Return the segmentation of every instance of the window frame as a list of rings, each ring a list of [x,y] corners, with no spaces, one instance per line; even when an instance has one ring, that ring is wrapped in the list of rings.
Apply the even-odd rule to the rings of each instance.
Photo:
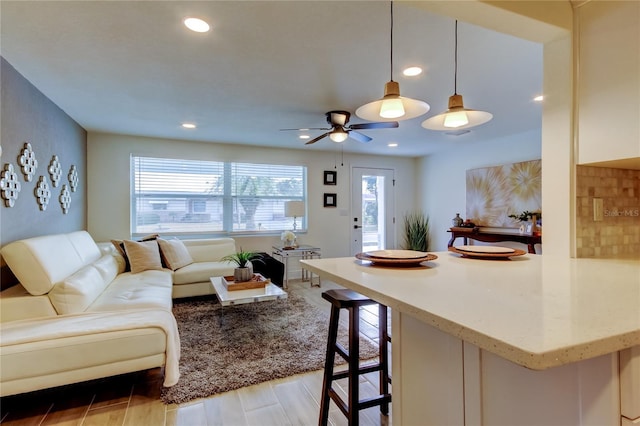
[[[272,167],[299,168],[302,195],[281,195],[276,193],[268,195],[252,195],[260,200],[279,201],[283,203],[287,201],[303,201],[307,207],[308,193],[308,169],[306,165],[291,164],[257,163],[230,161],[213,161],[131,154],[130,159],[130,204],[129,208],[130,222],[130,233],[132,237],[147,235],[151,233],[161,233],[168,236],[181,237],[208,237],[263,236],[280,235],[283,230],[292,230],[293,218],[282,217],[287,223],[282,228],[272,229],[236,229],[236,224],[240,222],[235,216],[240,215],[238,204],[241,196],[234,192],[233,181],[234,169],[241,169],[253,166],[271,171]],[[201,201],[205,202],[219,200],[220,206],[222,229],[209,229],[202,231],[176,230],[172,232],[162,230],[162,223],[158,221],[159,229],[155,230],[140,230],[138,222],[139,208],[139,200],[144,198],[144,193],[137,190],[139,176],[136,162],[143,160],[157,161],[159,165],[164,160],[168,162],[177,161],[188,163],[192,162],[211,163],[211,168],[215,169],[218,165],[222,165],[223,186],[221,194],[212,194],[186,193],[176,196],[169,191],[165,193],[152,193],[153,197],[167,200],[167,205],[174,201],[189,203],[189,213],[192,207]],[[296,232],[302,234],[307,233],[307,215],[297,218],[298,228]],[[280,210],[266,210],[267,214],[272,214]],[[286,172],[282,178],[287,178]],[[213,224],[217,222],[205,222]]]

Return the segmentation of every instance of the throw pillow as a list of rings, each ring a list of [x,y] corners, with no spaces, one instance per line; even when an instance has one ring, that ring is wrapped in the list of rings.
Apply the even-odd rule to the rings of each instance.
[[[157,241],[159,245],[163,263],[169,268],[174,271],[178,269],[191,264],[194,262],[184,243],[180,239],[168,240],[158,238]]]
[[[129,260],[126,252],[124,246],[124,240],[112,239],[111,242],[114,246],[120,255],[124,258],[125,264],[124,272],[129,272],[131,269]],[[149,234],[151,235],[144,236],[136,241],[148,241],[157,239],[159,236],[159,234]]]
[[[138,273],[147,270],[163,270],[162,266],[158,244],[156,240],[140,242],[125,240],[124,243],[125,250],[131,267],[131,273]]]

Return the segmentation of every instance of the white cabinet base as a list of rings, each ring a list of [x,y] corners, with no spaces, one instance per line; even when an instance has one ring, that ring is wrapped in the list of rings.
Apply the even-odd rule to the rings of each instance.
[[[541,371],[529,370],[438,330],[406,314],[394,311],[392,324],[393,398],[393,423],[399,424],[458,425],[498,425],[505,424],[532,425],[615,425],[621,422],[618,365],[618,354],[616,353]]]

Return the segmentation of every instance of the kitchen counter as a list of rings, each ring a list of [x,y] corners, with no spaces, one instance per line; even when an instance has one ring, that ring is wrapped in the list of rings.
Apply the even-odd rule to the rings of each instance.
[[[392,308],[392,323],[394,376],[405,382],[398,386],[394,380],[394,393],[403,395],[403,407],[394,404],[394,422],[434,415],[434,422],[462,424],[475,417],[468,407],[480,404],[485,410],[496,409],[487,393],[491,376],[503,401],[497,405],[524,406],[513,417],[496,415],[491,420],[497,423],[521,418],[531,405],[510,391],[507,379],[498,379],[504,371],[511,371],[509,381],[531,388],[533,399],[541,399],[540,393],[549,393],[549,405],[559,400],[551,390],[578,381],[589,388],[597,388],[600,395],[612,395],[603,416],[592,414],[594,419],[610,419],[619,414],[619,397],[615,398],[618,351],[640,345],[640,260],[561,259],[542,255],[525,255],[505,260],[484,260],[463,258],[453,252],[437,252],[438,259],[416,267],[382,267],[352,258],[303,260],[304,267],[326,279],[359,292]],[[451,374],[438,383],[441,390],[450,397],[425,409],[418,398],[414,405],[407,396],[422,386],[415,376],[435,377],[447,364]],[[463,417],[451,417],[456,409],[440,417],[431,411],[444,412],[456,404],[451,397],[459,391]],[[568,423],[579,424],[588,412],[553,414],[553,418],[566,418]],[[477,402],[468,401],[472,393],[468,388],[473,381],[469,374],[477,374]],[[527,414],[532,422],[545,420],[542,405]],[[567,402],[567,407],[585,403],[586,389],[575,389],[580,396]],[[443,365],[429,367],[425,361],[431,358]],[[508,366],[503,360],[516,364],[520,370]],[[538,387],[529,384],[543,377]],[[434,355],[435,350],[442,350],[442,354]]]

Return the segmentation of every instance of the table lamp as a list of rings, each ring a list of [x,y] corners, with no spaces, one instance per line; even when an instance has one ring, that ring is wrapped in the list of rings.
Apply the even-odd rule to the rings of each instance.
[[[286,201],[285,204],[285,217],[294,217],[293,228],[294,233],[297,229],[297,225],[296,221],[297,217],[303,217],[305,214],[305,201]]]

